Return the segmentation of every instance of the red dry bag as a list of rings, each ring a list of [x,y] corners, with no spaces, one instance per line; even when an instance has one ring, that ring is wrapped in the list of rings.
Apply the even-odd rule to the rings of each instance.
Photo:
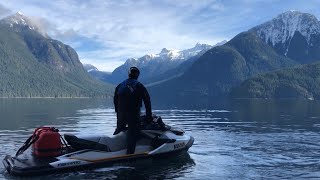
[[[32,145],[32,151],[35,156],[40,157],[53,157],[61,155],[62,151],[62,144],[60,138],[60,134],[57,132],[60,130],[53,128],[55,127],[41,127],[34,130],[33,139],[34,143]]]

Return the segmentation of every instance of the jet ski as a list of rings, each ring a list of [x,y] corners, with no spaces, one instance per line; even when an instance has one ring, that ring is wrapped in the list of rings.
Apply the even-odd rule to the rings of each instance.
[[[127,132],[123,131],[116,135],[111,136],[101,135],[66,134],[60,135],[59,130],[53,127],[41,127],[36,129],[33,134],[18,151],[15,156],[8,155],[3,159],[3,163],[8,173],[12,175],[24,176],[35,175],[76,170],[83,170],[89,168],[94,168],[101,167],[118,162],[126,162],[143,158],[152,158],[161,156],[165,156],[188,150],[193,145],[194,139],[191,135],[186,135],[184,131],[164,124],[161,118],[154,115],[153,122],[146,122],[145,116],[141,116],[141,126],[140,137],[137,142],[134,154],[126,154],[126,140]]]

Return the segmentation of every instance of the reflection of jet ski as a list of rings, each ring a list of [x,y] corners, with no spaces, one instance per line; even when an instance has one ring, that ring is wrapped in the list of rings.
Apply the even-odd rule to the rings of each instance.
[[[166,125],[162,122],[161,117],[155,117],[153,123],[146,123],[143,117],[141,123],[141,137],[137,142],[135,154],[126,155],[126,131],[113,136],[105,136],[64,134],[62,138],[57,129],[48,127],[37,128],[34,133],[18,151],[15,157],[8,155],[4,158],[3,163],[6,169],[10,174],[17,175],[34,175],[57,171],[82,169],[86,167],[100,167],[114,162],[127,161],[140,158],[145,158],[166,155],[188,150],[192,145],[194,141],[193,137],[184,134],[184,131]],[[31,145],[33,150],[27,150]]]

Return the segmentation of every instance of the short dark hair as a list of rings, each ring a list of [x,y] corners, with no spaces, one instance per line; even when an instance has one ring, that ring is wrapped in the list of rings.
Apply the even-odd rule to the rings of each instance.
[[[130,67],[129,72],[128,70],[128,74],[129,78],[138,79],[138,78],[140,74],[140,72],[138,68],[136,67]]]

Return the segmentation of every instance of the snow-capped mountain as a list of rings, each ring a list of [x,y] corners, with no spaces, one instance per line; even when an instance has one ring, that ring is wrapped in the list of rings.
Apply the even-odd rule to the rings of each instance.
[[[288,11],[278,16],[272,20],[265,23],[257,27],[257,34],[267,42],[271,43],[273,46],[279,43],[284,43],[288,40],[292,39],[296,31],[300,32],[306,39],[310,46],[310,40],[312,35],[320,33],[320,24],[316,17],[313,15],[296,11]]]
[[[111,74],[110,72],[106,72],[100,71],[94,66],[90,64],[83,64],[84,69],[94,78],[101,81],[108,82],[108,79]]]
[[[99,71],[98,68],[97,68],[94,66],[90,64],[83,64],[84,69],[88,72],[95,71]]]
[[[188,59],[196,55],[202,51],[204,50],[205,51],[213,47],[213,46],[210,45],[197,43],[196,46],[190,49],[180,51],[171,49],[163,48],[160,53],[156,54],[148,54],[142,57],[137,59],[135,58],[131,58],[126,61],[124,65],[129,66],[136,66],[140,68],[142,68],[150,65],[150,63],[152,64],[155,62],[161,63],[178,64],[182,63],[180,62]],[[162,70],[165,71],[165,69]]]
[[[182,50],[182,51],[163,48],[160,53],[156,54],[148,54],[142,57],[138,58],[132,58],[128,59],[125,63],[114,70],[111,77],[110,82],[115,84],[120,82],[122,80],[127,77],[127,72],[130,67],[135,66],[140,69],[142,75],[139,79],[143,82],[145,80],[161,74],[180,65],[181,63],[193,57],[202,55],[203,54],[214,46],[206,44],[197,43],[194,47],[186,50]],[[220,45],[226,43],[224,41],[218,44]]]
[[[304,61],[303,63],[312,61],[316,58],[320,57],[318,52],[320,43],[320,23],[317,18],[313,15],[307,13],[303,13],[298,11],[289,11],[279,15],[275,18],[251,29],[253,31],[262,39],[271,46],[275,48],[279,53],[296,60],[300,61]]]
[[[16,14],[9,16],[1,20],[1,23],[7,24],[17,32],[21,31],[21,27],[23,27],[36,31],[45,37],[49,37],[48,36],[45,30],[42,28],[41,27],[40,23],[35,20],[30,18],[26,16],[20,12],[17,12]]]

